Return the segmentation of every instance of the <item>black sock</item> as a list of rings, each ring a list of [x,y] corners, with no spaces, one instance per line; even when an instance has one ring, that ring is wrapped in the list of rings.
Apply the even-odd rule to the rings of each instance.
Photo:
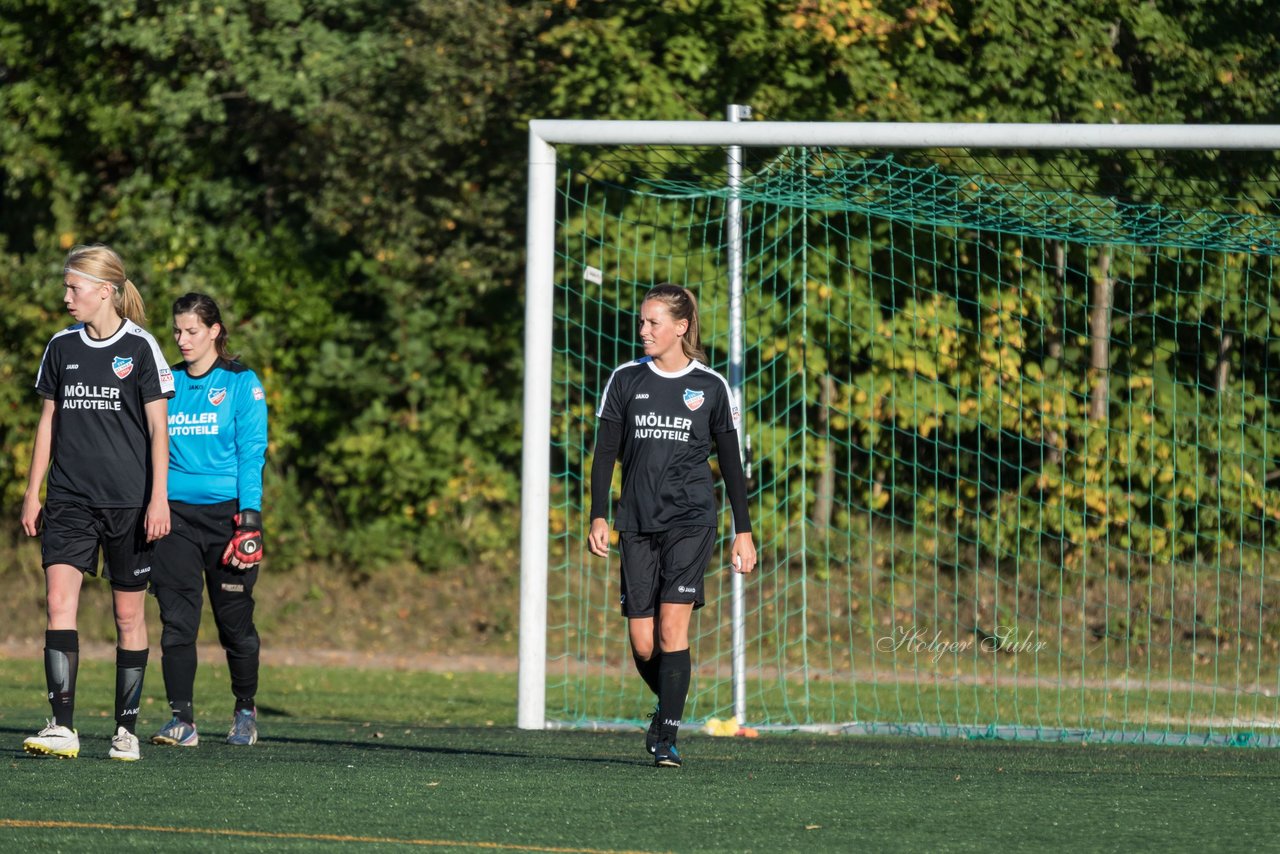
[[[675,744],[690,683],[691,667],[690,650],[686,649],[677,651],[663,651],[659,657],[659,705],[661,718],[660,725],[660,740]]]
[[[645,683],[656,696],[660,694],[660,686],[658,673],[661,654],[656,649],[650,658],[646,660],[641,658],[633,651],[633,660],[638,671]]]
[[[250,711],[256,711],[255,697],[237,697],[235,699],[235,714],[245,710]]]
[[[198,662],[196,646],[192,644],[178,646],[164,647],[162,651],[162,670],[168,702],[174,715],[187,723],[194,723],[193,697],[194,693],[194,681]]]
[[[44,661],[48,698],[51,706],[55,724],[69,728],[73,725],[77,673],[78,669],[78,630],[47,630],[45,637]]]
[[[116,648],[116,665],[117,665],[115,718],[117,726],[124,727],[130,734],[135,732],[149,650],[128,650]]]
[[[194,725],[194,705],[192,700],[180,701],[169,697],[168,702],[173,716],[187,724]]]

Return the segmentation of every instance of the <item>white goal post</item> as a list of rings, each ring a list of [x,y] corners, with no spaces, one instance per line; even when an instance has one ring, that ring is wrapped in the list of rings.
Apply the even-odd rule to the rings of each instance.
[[[522,729],[542,729],[546,727],[545,699],[553,349],[553,295],[555,278],[557,175],[556,145],[755,147],[807,146],[903,149],[1185,149],[1280,150],[1280,126],[903,123],[791,123],[787,122],[534,120],[530,122],[527,216],[527,264],[521,530],[521,592],[517,726]]]

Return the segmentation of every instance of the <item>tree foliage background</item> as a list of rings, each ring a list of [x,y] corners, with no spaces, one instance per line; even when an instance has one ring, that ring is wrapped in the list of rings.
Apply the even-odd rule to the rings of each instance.
[[[204,290],[223,302],[235,348],[267,385],[273,420],[265,513],[277,567],[315,561],[363,569],[409,561],[431,572],[479,563],[514,566],[518,512],[526,121],[535,118],[717,119],[729,103],[752,104],[759,119],[788,120],[1272,123],[1280,100],[1280,20],[1263,0],[1181,0],[1159,4],[1121,0],[1065,0],[1048,6],[1028,0],[658,0],[654,2],[441,0],[234,0],[158,3],[133,0],[0,0],[0,284],[8,311],[0,314],[1,509],[14,538],[38,408],[31,387],[43,345],[67,321],[60,302],[60,263],[76,243],[106,242],[120,249],[149,303],[151,329],[167,344],[168,304],[185,291]]]

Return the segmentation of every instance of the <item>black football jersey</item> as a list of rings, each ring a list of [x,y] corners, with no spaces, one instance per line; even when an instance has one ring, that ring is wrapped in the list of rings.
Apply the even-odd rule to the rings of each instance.
[[[76,324],[54,335],[46,347],[35,384],[37,394],[56,403],[52,437],[52,457],[47,484],[47,500],[71,500],[96,508],[144,506],[150,485],[150,451],[144,404],[174,395],[174,380],[156,340],[137,324],[126,320],[113,336],[100,340],[91,338],[83,324]]]
[[[725,378],[695,360],[675,374],[662,371],[646,356],[616,368],[606,385],[597,412],[598,419],[622,423],[622,492],[614,514],[614,528],[620,531],[656,532],[682,526],[716,527],[718,517],[712,473],[708,462],[715,434],[737,431],[740,416]]]

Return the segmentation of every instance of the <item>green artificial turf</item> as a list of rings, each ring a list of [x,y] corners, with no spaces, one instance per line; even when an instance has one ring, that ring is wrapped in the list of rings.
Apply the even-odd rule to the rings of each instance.
[[[0,742],[8,745],[0,778],[0,850],[20,852],[149,850],[238,851],[931,851],[1235,851],[1270,849],[1280,838],[1280,755],[1261,749],[1052,744],[790,734],[748,739],[683,736],[684,769],[656,769],[644,752],[642,733],[524,732],[514,729],[514,676],[274,667],[263,670],[262,742],[248,749],[222,744],[230,709],[223,668],[203,667],[196,687],[202,742],[195,750],[144,745],[141,763],[107,761],[112,667],[104,662],[84,663],[79,686],[80,759],[58,760],[25,756],[20,743],[47,715],[39,661],[0,661]],[[148,686],[139,732],[146,736],[166,720],[157,667]]]

